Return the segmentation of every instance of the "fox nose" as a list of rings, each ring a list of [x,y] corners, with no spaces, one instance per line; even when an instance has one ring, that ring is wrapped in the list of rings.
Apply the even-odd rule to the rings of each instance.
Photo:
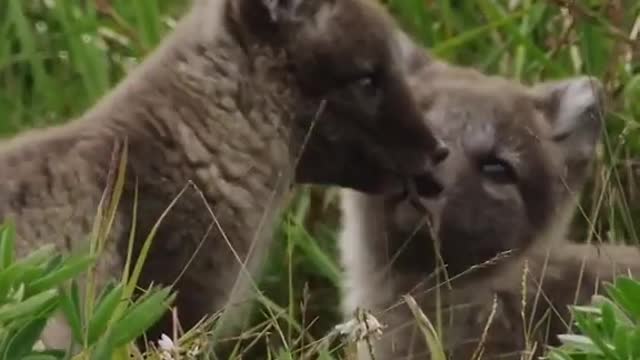
[[[422,170],[414,174],[411,181],[412,181],[419,196],[430,197],[434,197],[440,194],[444,189],[444,187],[436,173],[436,167],[446,160],[450,153],[449,147],[442,141],[438,140],[434,148],[430,153],[428,160],[427,160],[430,164],[422,168]]]
[[[447,145],[442,142],[443,141],[438,141],[437,145],[436,146],[431,155],[431,159],[433,163],[433,165],[437,165],[444,161],[449,155],[450,151]]]

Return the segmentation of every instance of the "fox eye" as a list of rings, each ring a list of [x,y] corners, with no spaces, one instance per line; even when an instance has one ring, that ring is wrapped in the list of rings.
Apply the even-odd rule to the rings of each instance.
[[[481,161],[480,166],[480,170],[483,175],[490,180],[496,183],[503,184],[508,184],[517,182],[517,175],[515,169],[506,161],[495,156],[491,156]]]
[[[355,83],[358,87],[365,89],[375,87],[376,83],[375,85],[374,76],[370,74],[361,77],[356,80]]]
[[[377,95],[379,90],[379,86],[376,75],[374,73],[370,73],[355,78],[352,83],[352,86],[355,86],[358,90],[358,91],[367,96],[371,96],[372,97]]]

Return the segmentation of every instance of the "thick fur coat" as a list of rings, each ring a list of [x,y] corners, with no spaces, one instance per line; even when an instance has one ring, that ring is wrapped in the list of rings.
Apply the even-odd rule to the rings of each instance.
[[[581,189],[589,173],[603,124],[602,87],[596,79],[579,77],[526,86],[509,80],[441,63],[418,50],[411,82],[414,95],[423,112],[425,120],[451,150],[450,156],[435,168],[434,173],[445,185],[440,196],[423,200],[426,212],[418,210],[400,194],[371,195],[351,190],[342,191],[343,226],[340,243],[345,275],[343,311],[350,318],[358,308],[369,310],[387,327],[381,339],[372,341],[375,359],[429,359],[429,353],[414,317],[401,296],[412,295],[428,318],[441,329],[446,353],[454,359],[469,359],[480,354],[485,358],[518,358],[537,341],[539,350],[554,342],[563,322],[568,322],[566,308],[575,292],[579,301],[587,301],[595,286],[615,275],[612,263],[621,262],[620,272],[631,267],[640,268],[640,253],[631,251],[622,259],[623,248],[607,247],[600,258],[596,248],[563,243]],[[547,332],[529,333],[531,342],[525,341],[521,313],[534,323],[543,321],[543,314],[556,307],[561,310],[552,314],[552,319]],[[576,289],[583,257],[587,257],[583,284]],[[537,301],[535,284],[542,282],[547,297]],[[365,345],[358,352],[361,360],[371,357]],[[486,321],[494,317],[489,333],[485,333]],[[528,264],[528,278],[523,276],[523,265]],[[523,284],[528,296],[522,300]],[[495,295],[497,312],[493,316]]]
[[[55,243],[61,251],[72,251],[85,246],[106,183],[114,144],[128,143],[128,163],[123,195],[108,242],[99,260],[97,273],[100,284],[121,274],[132,224],[133,200],[137,188],[138,198],[134,261],[144,238],[177,195],[187,187],[159,227],[138,285],[145,289],[150,283],[168,285],[176,281],[178,317],[185,330],[206,316],[248,301],[251,281],[267,247],[274,219],[285,203],[291,184],[298,182],[342,186],[377,194],[402,185],[409,176],[428,177],[432,164],[446,157],[447,150],[424,125],[405,80],[402,49],[395,40],[397,29],[383,9],[367,0],[304,0],[298,1],[198,0],[169,37],[107,96],[78,118],[60,127],[32,130],[0,145],[0,217],[16,223],[20,256],[45,243]],[[51,346],[63,346],[68,339],[60,326],[45,332],[45,339]],[[148,334],[152,340],[173,327],[168,315]],[[440,191],[434,181],[425,191]],[[237,310],[227,319],[238,320]]]

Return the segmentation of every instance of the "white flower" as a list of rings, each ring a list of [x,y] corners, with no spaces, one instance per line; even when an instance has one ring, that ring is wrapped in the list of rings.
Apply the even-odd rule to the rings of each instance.
[[[177,348],[171,338],[165,334],[162,334],[160,339],[158,341],[158,345],[161,351],[160,356],[162,360],[172,360],[174,359],[172,354],[176,352]]]
[[[41,34],[47,33],[48,27],[46,23],[42,21],[38,21],[35,25],[36,31]]]
[[[375,336],[378,337],[382,335],[382,330],[384,327],[371,313],[362,311],[364,312],[359,312],[358,318],[354,318],[344,323],[335,326],[335,331],[346,336],[351,340],[361,341],[371,336]]]
[[[81,40],[86,44],[88,44],[92,42],[93,41],[93,37],[89,34],[82,34],[81,36]]]
[[[170,352],[171,351],[175,350],[175,345],[170,337],[165,334],[162,334],[160,340],[158,340],[158,344],[161,350]]]

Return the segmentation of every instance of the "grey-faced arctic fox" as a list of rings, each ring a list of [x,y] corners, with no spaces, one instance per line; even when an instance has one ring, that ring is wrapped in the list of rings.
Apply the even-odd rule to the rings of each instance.
[[[127,179],[110,238],[97,266],[100,283],[121,273],[127,249],[136,183],[138,200],[134,261],[142,242],[168,205],[190,181],[200,190],[187,190],[161,223],[139,283],[144,289],[151,283],[169,285],[182,273],[175,287],[179,320],[185,329],[229,304],[246,300],[250,275],[238,277],[243,262],[253,273],[268,242],[274,217],[285,203],[285,195],[293,182],[337,185],[377,194],[404,184],[406,178],[421,178],[421,192],[439,192],[440,186],[429,178],[430,167],[447,156],[447,149],[430,133],[409,93],[403,66],[403,51],[395,40],[398,29],[381,6],[366,0],[197,0],[171,36],[113,91],[78,119],[59,127],[30,131],[0,145],[0,219],[11,218],[17,225],[19,251],[21,255],[48,241],[65,251],[84,246],[104,188],[115,141],[128,141]],[[151,340],[172,327],[169,315],[149,335]],[[44,333],[56,344],[60,328]]]
[[[424,313],[437,325],[440,310],[444,348],[451,358],[468,360],[479,353],[485,358],[519,357],[525,348],[519,332],[523,259],[529,257],[529,278],[539,280],[543,270],[547,271],[543,290],[550,290],[551,304],[561,307],[560,318],[566,320],[570,294],[575,293],[582,255],[588,256],[580,300],[587,301],[598,276],[610,279],[613,275],[611,254],[626,266],[640,270],[640,253],[632,250],[626,258],[619,257],[624,248],[603,248],[603,257],[598,257],[596,248],[553,242],[563,238],[577,204],[579,193],[589,173],[602,127],[602,85],[594,78],[580,77],[541,83],[530,87],[499,77],[486,76],[474,70],[445,65],[417,49],[411,78],[412,90],[427,123],[450,149],[450,155],[434,169],[445,189],[439,196],[422,201],[426,211],[421,212],[400,194],[370,195],[348,189],[342,190],[343,228],[339,239],[345,273],[343,311],[350,318],[358,308],[369,310],[386,326],[381,339],[372,341],[375,359],[429,359],[429,353],[414,317],[401,296],[408,294],[414,296]],[[496,293],[497,312],[490,332],[484,336],[485,326],[492,312]],[[365,343],[358,352],[361,359],[370,358],[370,352]],[[536,311],[553,307],[541,297]],[[536,289],[530,279],[526,284],[531,301]],[[549,266],[543,269],[545,257],[552,246]],[[551,333],[561,331],[556,317]],[[478,343],[486,346],[477,353]],[[541,319],[543,311],[533,316]]]

